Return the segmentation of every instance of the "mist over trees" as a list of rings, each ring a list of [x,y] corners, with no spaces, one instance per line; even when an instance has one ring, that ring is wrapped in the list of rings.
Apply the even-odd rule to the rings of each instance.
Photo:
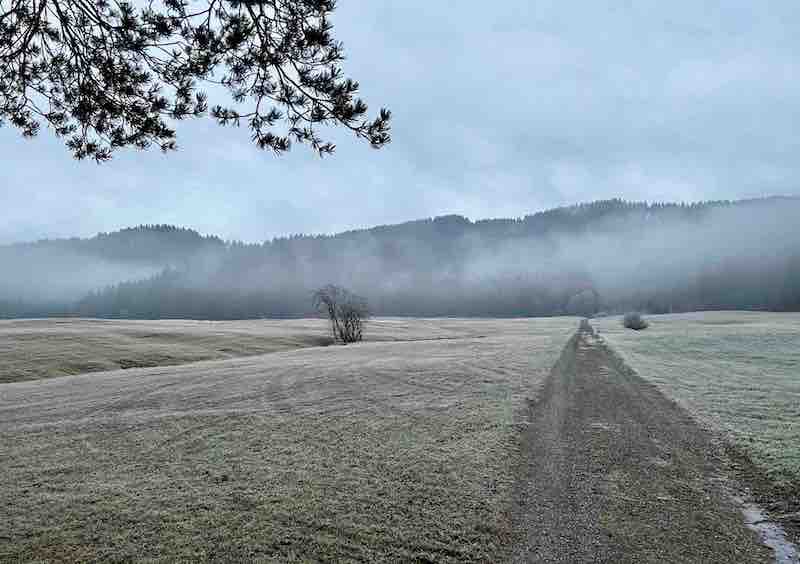
[[[21,244],[0,246],[0,272],[0,315],[35,317],[50,314],[66,314],[74,311],[74,303],[90,290],[110,286],[126,280],[142,280],[158,274],[166,268],[184,269],[201,264],[202,256],[211,260],[225,249],[225,243],[215,237],[204,237],[191,230],[162,225],[149,225],[108,233],[101,233],[89,239],[69,239],[47,240]]]
[[[710,202],[694,204],[651,204],[610,200],[554,209],[520,218],[472,221],[459,216],[446,216],[325,236],[292,236],[255,244],[231,242],[168,226],[146,226],[87,239],[58,240],[0,247],[0,260],[8,266],[0,283],[0,315],[8,317],[52,314],[146,318],[173,317],[223,319],[317,315],[310,298],[314,290],[329,283],[345,287],[366,298],[374,315],[427,316],[533,316],[567,314],[589,315],[599,311],[659,313],[704,309],[800,310],[800,231],[795,228],[796,217],[800,217],[800,198],[771,198],[736,202]]]

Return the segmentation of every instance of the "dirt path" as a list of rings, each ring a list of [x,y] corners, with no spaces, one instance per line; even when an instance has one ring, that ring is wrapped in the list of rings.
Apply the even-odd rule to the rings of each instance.
[[[590,327],[584,326],[567,346],[536,403],[532,403],[514,515],[517,537],[513,562],[609,562],[732,563],[771,562],[772,555],[744,525],[742,516],[724,491],[723,462],[711,437],[694,423],[687,414],[653,387],[620,365],[601,342],[595,339]]]

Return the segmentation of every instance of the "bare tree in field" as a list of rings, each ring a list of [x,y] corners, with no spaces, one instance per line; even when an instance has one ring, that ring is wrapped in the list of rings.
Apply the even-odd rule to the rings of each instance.
[[[320,313],[327,314],[331,324],[332,337],[336,340],[338,332],[338,316],[337,312],[340,295],[342,289],[334,285],[329,284],[314,291],[312,297],[313,305]]]
[[[339,319],[340,339],[345,343],[349,343],[361,341],[363,337],[363,326],[369,315],[367,303],[365,299],[351,294],[348,299],[339,307]]]
[[[346,344],[361,341],[363,337],[363,327],[369,316],[369,309],[366,299],[338,286],[329,284],[313,292],[313,304],[320,312],[327,315],[330,321],[333,338]]]

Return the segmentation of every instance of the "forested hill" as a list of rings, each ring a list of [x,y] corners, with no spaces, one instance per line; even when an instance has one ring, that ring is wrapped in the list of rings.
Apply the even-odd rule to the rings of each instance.
[[[110,261],[160,265],[169,263],[182,264],[186,257],[210,250],[219,250],[225,246],[224,242],[216,236],[202,236],[195,230],[167,225],[143,225],[136,227],[123,229],[112,233],[100,233],[91,238],[49,239],[40,240],[36,242],[2,246],[0,251],[5,256],[11,253],[21,256],[27,253],[32,257],[37,252],[66,253],[72,256],[79,256]]]
[[[638,308],[653,311],[719,308],[800,309],[800,231],[794,224],[800,213],[800,198],[769,198],[733,202],[726,201],[685,204],[653,204],[608,200],[549,210],[516,219],[471,220],[453,215],[324,236],[293,236],[256,244],[229,242],[171,226],[143,226],[85,239],[54,240],[0,247],[0,259],[7,268],[0,284],[0,316],[75,314],[94,316],[232,318],[312,314],[309,296],[313,288],[328,283],[342,284],[366,296],[377,315],[544,315]]]
[[[198,262],[201,257],[218,256],[225,251],[226,244],[217,237],[205,237],[193,230],[164,225],[146,225],[110,233],[101,233],[91,238],[50,239],[28,243],[0,246],[0,316],[34,316],[72,312],[78,300],[92,290],[100,289],[123,281],[145,279],[161,272],[166,268],[186,270]]]

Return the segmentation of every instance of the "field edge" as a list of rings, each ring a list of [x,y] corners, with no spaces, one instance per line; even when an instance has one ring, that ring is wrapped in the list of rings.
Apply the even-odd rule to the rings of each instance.
[[[742,503],[753,503],[763,510],[769,520],[783,529],[792,543],[800,546],[800,480],[783,480],[779,482],[770,478],[768,470],[757,463],[744,447],[737,445],[726,430],[717,427],[708,419],[700,416],[677,399],[672,397],[658,385],[641,376],[626,360],[624,356],[606,339],[596,332],[596,337],[601,345],[605,348],[616,369],[641,379],[645,384],[654,388],[668,401],[674,404],[714,439],[713,443],[728,472],[725,478],[732,497]]]

